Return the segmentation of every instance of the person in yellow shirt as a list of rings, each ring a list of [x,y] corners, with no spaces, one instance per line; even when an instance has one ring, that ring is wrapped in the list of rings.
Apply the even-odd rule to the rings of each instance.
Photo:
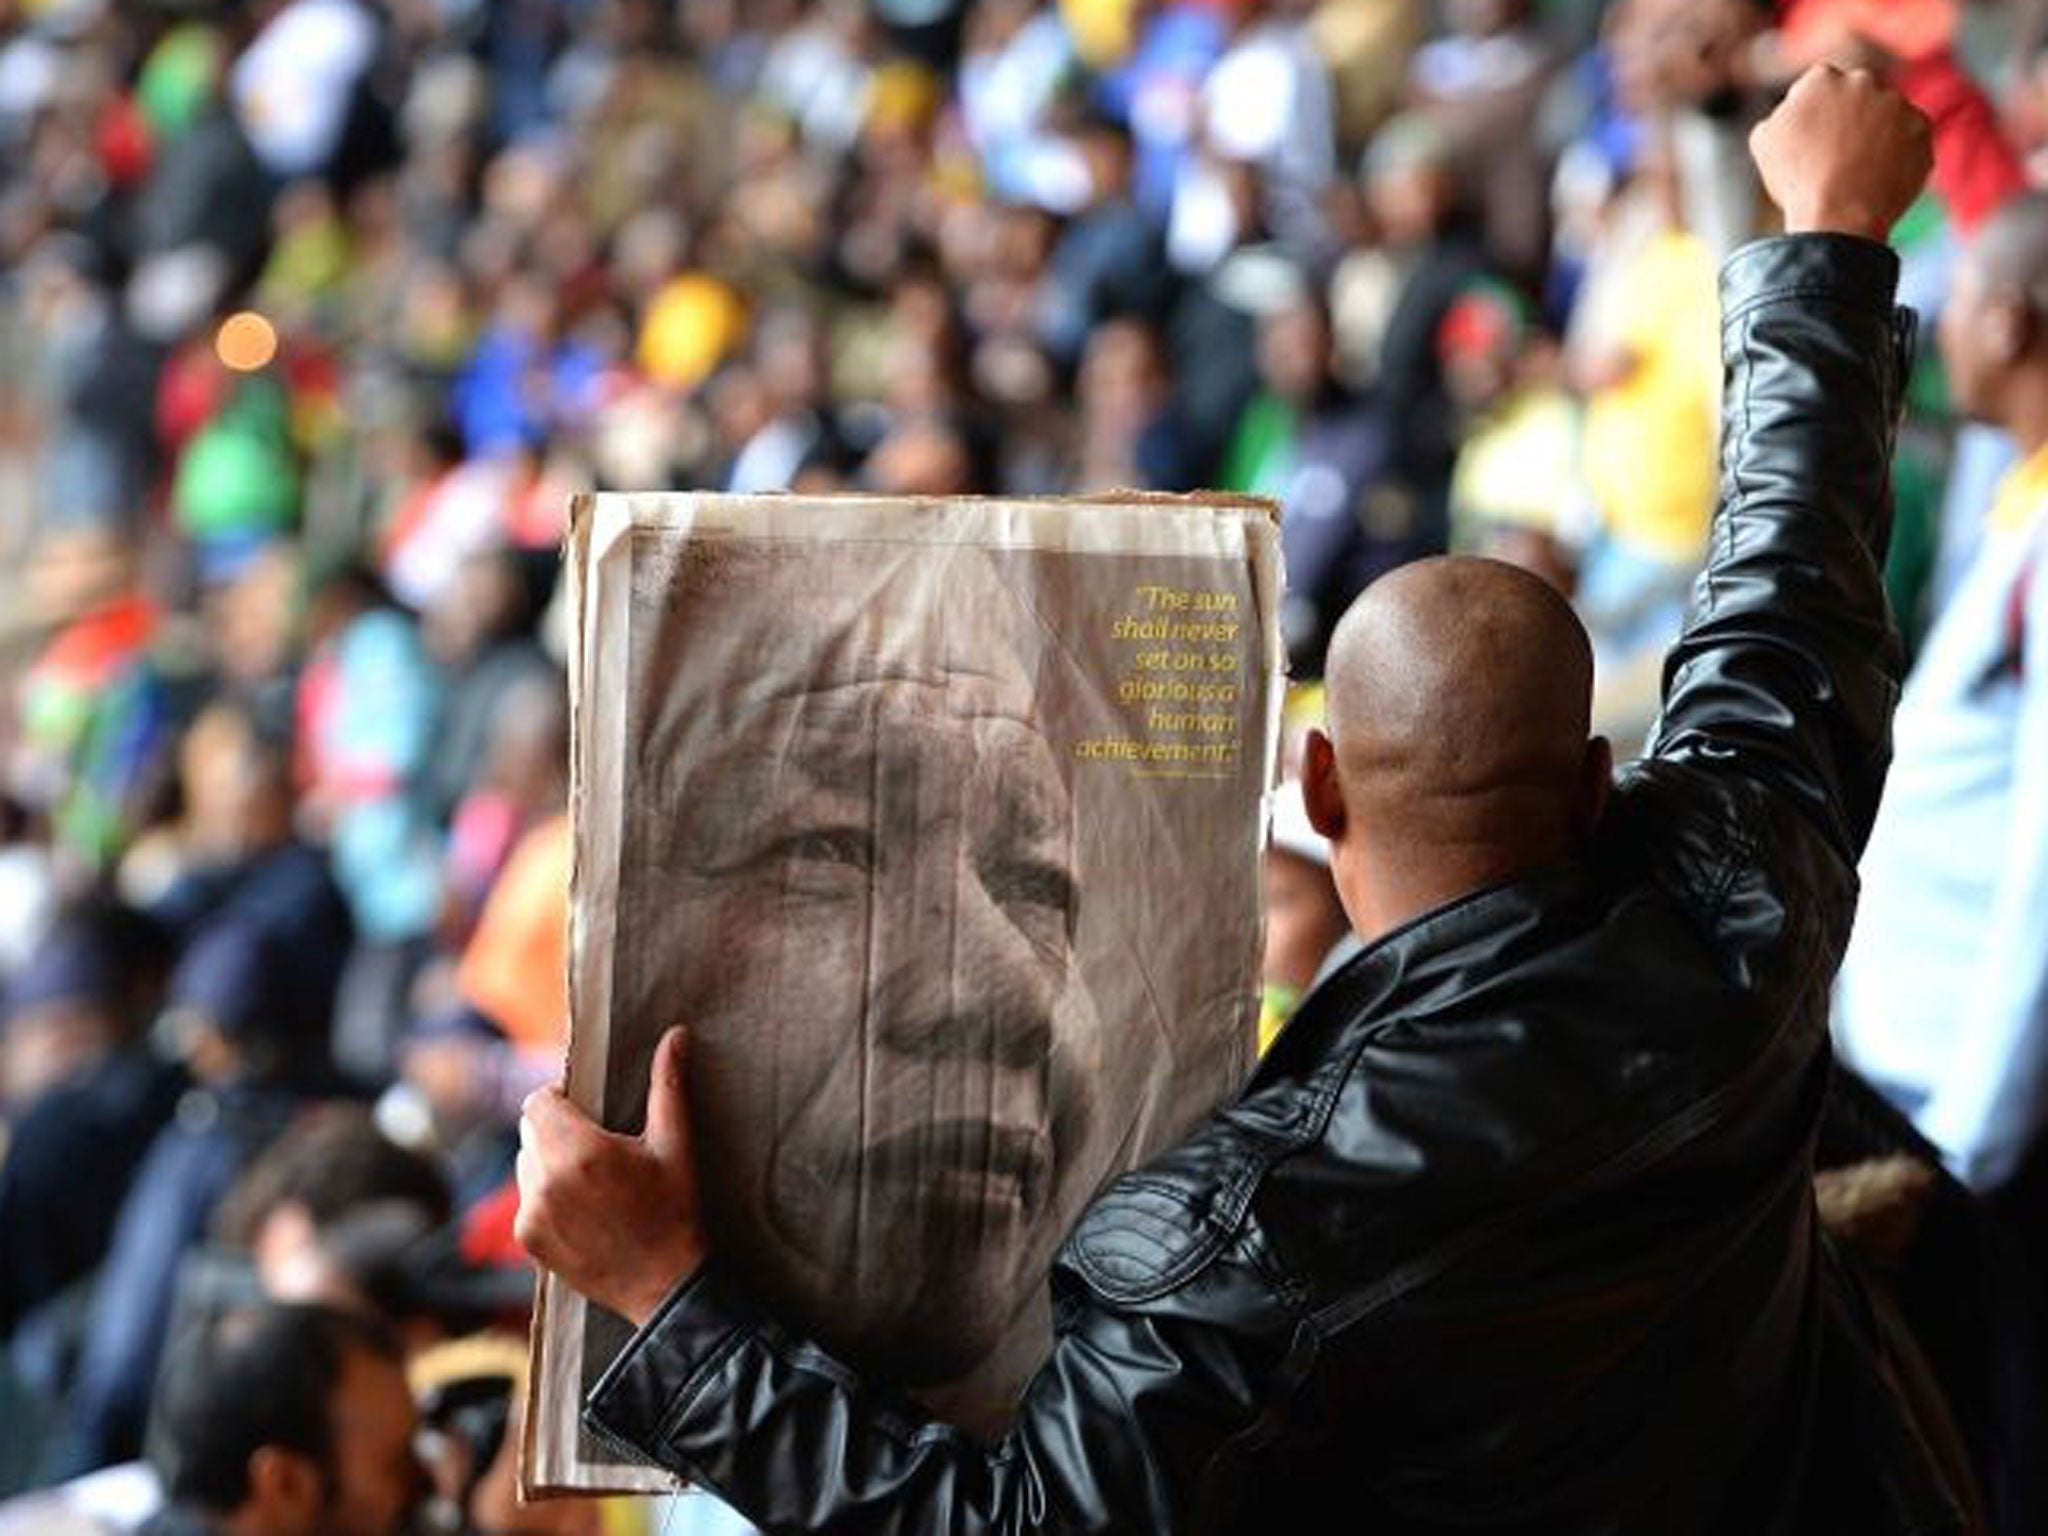
[[[1588,395],[1583,462],[1605,542],[1640,566],[1696,569],[1703,556],[1716,483],[1716,415],[1719,398],[1718,306],[1713,258],[1702,240],[1675,226],[1651,236],[1616,275],[1614,322],[1619,349],[1607,359],[1607,382]]]
[[[1536,332],[1528,302],[1514,289],[1494,278],[1474,280],[1447,313],[1437,339],[1448,387],[1469,420],[1453,473],[1451,494],[1453,546],[1467,552],[1489,552],[1495,531],[1503,526],[1535,531],[1567,547],[1578,543],[1586,521],[1586,497],[1580,474],[1580,411],[1555,377],[1555,350]]]
[[[1581,465],[1597,529],[1581,561],[1575,604],[1595,643],[1597,669],[1595,724],[1620,741],[1638,740],[1654,714],[1662,653],[1679,632],[1692,579],[1703,561],[1717,478],[1717,417],[1720,381],[1714,259],[1706,243],[1679,224],[1674,187],[1654,160],[1608,215],[1609,250],[1574,316],[1574,373],[1586,400]]]

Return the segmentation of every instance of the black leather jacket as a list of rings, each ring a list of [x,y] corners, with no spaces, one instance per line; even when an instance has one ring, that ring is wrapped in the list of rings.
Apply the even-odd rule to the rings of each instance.
[[[1723,273],[1726,424],[1721,508],[1650,756],[1621,773],[1595,841],[1579,861],[1467,896],[1370,945],[1310,996],[1237,1101],[1161,1160],[1112,1184],[1072,1233],[1053,1274],[1057,1342],[1005,1440],[990,1449],[871,1397],[841,1366],[760,1315],[710,1267],[678,1290],[591,1395],[585,1421],[601,1436],[712,1487],[769,1530],[1183,1532],[1354,1529],[1364,1532],[1882,1532],[1964,1528],[1897,1395],[1869,1312],[1816,1228],[1808,1165],[1829,1065],[1825,1002],[1857,897],[1854,871],[1882,786],[1901,660],[1878,577],[1888,522],[1888,464],[1907,343],[1888,249],[1843,237],[1794,237],[1748,246]]]

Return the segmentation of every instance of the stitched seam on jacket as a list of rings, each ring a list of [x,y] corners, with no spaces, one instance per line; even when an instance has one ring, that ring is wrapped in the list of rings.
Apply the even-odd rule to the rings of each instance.
[[[834,1357],[808,1341],[773,1338],[766,1341],[772,1353],[788,1367],[823,1376],[846,1390],[860,1393],[867,1400],[872,1422],[903,1443],[914,1446],[959,1441],[963,1433],[951,1425],[936,1421],[918,1421],[907,1419],[888,1404],[875,1400],[863,1380]]]
[[[1723,563],[1733,563],[1736,553],[1736,523],[1747,514],[1748,489],[1740,456],[1730,446],[1727,470],[1728,498],[1713,522],[1713,532],[1721,546],[1702,572],[1703,617],[1710,616],[1718,609],[1717,571]],[[1741,430],[1735,442],[1750,442],[1753,430],[1753,382],[1756,374],[1753,340],[1753,310],[1777,297],[1807,292],[1805,288],[1796,286],[1770,290],[1745,302],[1724,320],[1724,332],[1730,334],[1742,357]],[[1737,848],[1723,857],[1710,890],[1701,893],[1706,919],[1710,924],[1720,917],[1740,871],[1752,861],[1760,840],[1755,832],[1738,824]],[[1698,658],[1688,658],[1687,671]]]
[[[1712,927],[1719,919],[1737,879],[1752,866],[1764,835],[1736,812],[1733,803],[1740,793],[1755,788],[1747,776],[1730,783],[1727,775],[1710,774],[1696,764],[1670,759],[1655,760],[1652,773],[1637,769],[1635,794],[1650,797],[1650,813],[1666,824],[1674,826],[1685,813],[1669,810],[1669,802],[1679,798],[1679,791],[1665,782],[1666,775],[1678,775],[1703,780],[1715,797],[1712,818],[1699,818],[1704,825],[1702,836],[1712,839],[1713,850],[1697,860],[1684,860],[1676,894],[1703,926]]]
[[[1795,300],[1818,299],[1845,308],[1862,311],[1870,307],[1866,299],[1842,292],[1841,284],[1801,280],[1788,284],[1769,288],[1748,297],[1726,315],[1723,324],[1732,325],[1739,321],[1746,323],[1754,310],[1772,303]]]
[[[1122,1305],[1153,1301],[1187,1285],[1206,1269],[1242,1231],[1255,1188],[1275,1164],[1322,1139],[1344,1083],[1348,1081],[1375,1031],[1366,1029],[1345,1055],[1341,1069],[1327,1072],[1327,1083],[1317,1090],[1298,1129],[1260,1147],[1239,1172],[1225,1181],[1209,1212],[1199,1217],[1203,1233],[1147,1281],[1138,1285],[1109,1273],[1084,1244],[1068,1249],[1068,1262],[1100,1295]],[[1183,1187],[1165,1178],[1142,1174],[1124,1176],[1124,1186],[1169,1198],[1194,1217],[1196,1213]]]
[[[1712,891],[1705,901],[1705,916],[1709,927],[1718,924],[1737,879],[1752,867],[1762,840],[1760,828],[1745,821],[1738,824],[1736,846],[1722,859]]]
[[[901,1445],[912,1448],[944,1443],[961,1443],[968,1438],[959,1428],[941,1421],[911,1418],[886,1399],[878,1397],[864,1378],[816,1344],[783,1333],[778,1327],[753,1329],[752,1338],[779,1363],[788,1369],[820,1376],[845,1393],[861,1399],[868,1424]],[[1007,1460],[1009,1455],[991,1449],[987,1452],[992,1461]]]
[[[1238,1234],[1237,1245],[1249,1266],[1260,1275],[1274,1295],[1298,1320],[1301,1326],[1315,1330],[1320,1348],[1321,1333],[1309,1304],[1310,1288],[1306,1279],[1292,1274],[1281,1265],[1262,1226],[1255,1221],[1250,1223]]]
[[[654,1466],[675,1479],[684,1476],[659,1458],[660,1454],[651,1454],[647,1448],[615,1433],[601,1422],[587,1421],[582,1426],[594,1438],[617,1454],[622,1461],[633,1464]],[[708,1481],[699,1476],[693,1466],[689,1475],[690,1480],[709,1486]],[[663,1444],[661,1450],[673,1455],[673,1448]],[[658,1435],[657,1440],[666,1438]]]
[[[716,1376],[737,1352],[749,1331],[743,1327],[729,1328],[716,1347],[683,1384],[677,1395],[663,1415],[657,1427],[657,1438],[664,1443],[671,1440],[684,1418],[700,1401]]]

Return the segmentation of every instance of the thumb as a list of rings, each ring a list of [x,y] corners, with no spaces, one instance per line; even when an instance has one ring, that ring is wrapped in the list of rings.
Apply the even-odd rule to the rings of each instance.
[[[642,1138],[648,1149],[664,1162],[687,1156],[689,1150],[688,1117],[685,1093],[688,1035],[684,1026],[676,1025],[667,1030],[658,1042],[651,1063],[648,1099]]]

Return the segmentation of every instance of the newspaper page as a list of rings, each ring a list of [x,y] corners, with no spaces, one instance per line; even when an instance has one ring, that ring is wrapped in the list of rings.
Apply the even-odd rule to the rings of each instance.
[[[654,1042],[677,1021],[692,1030],[689,1087],[710,1245],[775,1312],[882,1385],[978,1435],[999,1435],[1050,1342],[1046,1277],[1058,1243],[1103,1182],[1170,1145],[1236,1086],[1250,1066],[1262,924],[1259,853],[1279,715],[1278,538],[1272,505],[1251,499],[1120,495],[1089,501],[677,495],[581,497],[568,546],[574,600],[570,1097],[615,1130],[640,1127]],[[660,1490],[667,1476],[625,1464],[579,1429],[580,1401],[630,1335],[626,1325],[545,1276],[536,1313],[522,1480],[529,1493]]]

